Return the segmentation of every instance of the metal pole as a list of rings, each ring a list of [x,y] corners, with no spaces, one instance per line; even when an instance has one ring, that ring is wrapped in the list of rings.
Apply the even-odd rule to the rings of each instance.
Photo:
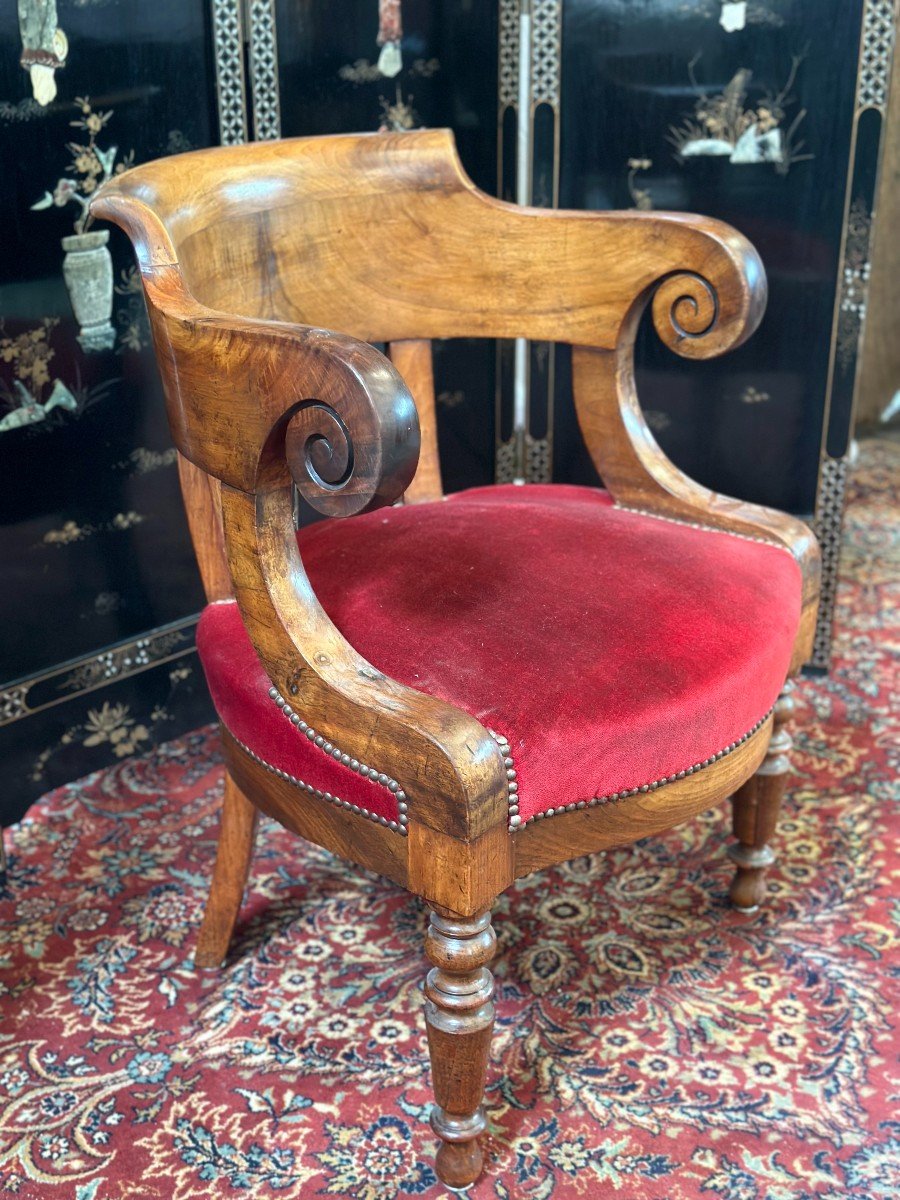
[[[520,0],[519,23],[519,49],[517,139],[516,198],[518,205],[530,205],[532,197],[532,160],[531,147],[532,125],[531,100],[532,23],[531,0]],[[524,482],[526,475],[526,437],[528,414],[529,381],[528,344],[524,338],[516,338],[514,354],[513,430],[516,454],[514,482]]]

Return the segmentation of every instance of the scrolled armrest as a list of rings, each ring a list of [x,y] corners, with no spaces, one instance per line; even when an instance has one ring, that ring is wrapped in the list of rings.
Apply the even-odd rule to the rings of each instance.
[[[366,342],[325,330],[219,312],[203,305],[191,294],[168,231],[137,185],[127,188],[114,179],[95,195],[90,213],[120,225],[131,238],[138,259],[174,442],[186,459],[226,484],[249,493],[280,487],[292,480],[312,507],[326,515],[345,516],[392,503],[401,496],[413,478],[418,461],[420,434],[415,404],[400,375],[383,355]]]
[[[175,267],[144,273],[144,284],[173,434],[179,450],[204,471],[247,493],[281,488],[291,479],[312,507],[329,516],[347,516],[395,502],[411,482],[418,462],[420,435],[415,403],[398,372],[374,347],[347,336],[313,328],[223,314],[203,308],[188,296]]]
[[[720,221],[688,214],[654,213],[643,216],[658,232],[659,244],[644,252],[659,265],[652,283],[638,295],[621,332],[625,341],[633,337],[638,320],[650,297],[653,322],[658,336],[673,351],[687,358],[713,358],[737,347],[754,333],[764,313],[767,300],[767,282],[764,268],[756,249],[742,234]]]

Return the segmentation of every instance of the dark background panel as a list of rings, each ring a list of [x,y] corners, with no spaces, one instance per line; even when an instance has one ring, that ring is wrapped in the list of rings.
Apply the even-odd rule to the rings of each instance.
[[[609,0],[565,0],[562,67],[561,205],[593,209],[632,207],[644,203],[654,208],[701,212],[729,222],[750,238],[759,249],[769,277],[771,302],[759,331],[744,347],[720,360],[695,365],[677,360],[645,329],[640,339],[638,385],[658,441],[678,465],[707,485],[744,498],[807,514],[814,508],[854,102],[862,6],[859,0],[825,0],[813,7],[784,0],[749,6],[745,28],[729,33],[719,24],[719,5],[626,4]],[[696,113],[703,94],[728,130],[749,113],[770,112],[787,152],[781,162],[735,162],[706,154],[679,156],[677,141],[696,142],[711,129]],[[560,397],[555,468],[558,477],[581,479],[575,429],[566,397]]]
[[[189,682],[169,679],[166,669],[140,670],[141,637],[198,611],[203,601],[180,501],[174,457],[130,245],[118,229],[109,232],[114,284],[113,346],[93,350],[83,347],[64,275],[62,238],[72,234],[80,209],[73,203],[33,210],[36,200],[79,174],[70,146],[88,146],[90,132],[72,123],[101,117],[95,145],[119,166],[218,141],[208,0],[160,0],[140,5],[121,0],[57,0],[58,22],[70,42],[66,65],[55,73],[57,96],[45,109],[34,103],[28,76],[19,64],[21,42],[16,4],[0,6],[0,225],[4,232],[0,277],[0,423],[23,405],[27,394],[42,407],[59,382],[71,398],[34,423],[0,430],[0,748],[4,782],[0,819],[7,823],[45,789],[103,764],[135,728],[147,733],[133,742],[138,749],[211,718],[212,712],[195,665]],[[129,679],[117,682],[119,666],[103,675],[103,662],[122,639],[134,639]],[[76,659],[91,678],[88,692],[57,675],[57,666]],[[119,720],[119,742],[92,733],[91,712],[113,729]],[[10,686],[24,676],[29,682],[23,711],[22,689]]]

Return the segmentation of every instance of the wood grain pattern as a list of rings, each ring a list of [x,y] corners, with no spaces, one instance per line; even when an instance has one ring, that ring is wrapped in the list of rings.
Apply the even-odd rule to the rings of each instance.
[[[178,453],[177,461],[180,484],[193,546],[206,596],[209,602],[230,598],[232,594],[230,574],[225,552],[221,513],[220,481],[206,474]]]
[[[252,760],[226,729],[221,727],[223,750],[228,770],[240,787],[250,795],[258,808],[290,830],[346,860],[379,874],[405,888],[407,880],[407,846],[405,838],[358,815],[345,813],[327,802],[299,791],[296,786],[276,776]]]
[[[494,1017],[494,980],[488,966],[497,948],[489,912],[467,919],[432,911],[424,948],[433,966],[425,981],[425,1016],[436,1104],[431,1113],[432,1128],[441,1139],[436,1164],[440,1179],[450,1187],[463,1188],[474,1182],[482,1172],[483,1156],[477,1139],[487,1126],[482,1103]]]
[[[706,358],[739,344],[754,331],[765,305],[766,283],[759,257],[746,238],[721,222],[685,214],[568,212],[515,206],[481,193],[464,173],[448,130],[424,130],[399,134],[350,135],[214,148],[138,166],[104,186],[91,211],[122,224],[134,242],[144,279],[176,264],[195,303],[210,310],[342,330],[362,340],[380,342],[472,336],[529,338],[614,348],[635,304],[643,304],[662,280],[667,286],[653,313],[660,335],[678,354]]]
[[[258,822],[258,808],[246,797],[230,774],[226,772],[217,853],[209,897],[207,902],[194,956],[195,967],[217,970],[224,963],[238,916],[250,868]]]
[[[252,496],[227,486],[222,489],[225,536],[236,599],[266,671],[279,692],[304,712],[307,721],[358,760],[384,765],[407,793],[410,820],[468,843],[490,829],[506,825],[506,776],[502,756],[494,739],[475,719],[448,704],[390,679],[351,648],[317,601],[304,570],[293,529],[291,496],[288,487]]]
[[[725,352],[753,333],[765,305],[766,280],[756,252],[743,237],[716,220],[659,212],[581,213],[518,208],[480,193],[463,173],[447,130],[257,143],[199,151],[134,168],[104,185],[92,201],[92,213],[122,225],[135,245],[204,586],[212,599],[233,593],[259,657],[276,688],[314,727],[354,757],[390,772],[408,796],[407,836],[316,798],[272,772],[223,730],[225,759],[234,782],[200,959],[220,958],[248,857],[246,796],[292,831],[423,896],[435,910],[425,948],[434,966],[426,984],[428,1033],[437,1101],[438,1172],[448,1186],[467,1186],[481,1171],[481,1103],[492,1019],[490,906],[515,877],[560,861],[659,832],[736,792],[738,897],[761,888],[758,856],[770,836],[783,783],[779,731],[766,758],[772,721],[714,764],[652,792],[508,829],[506,771],[498,744],[478,721],[451,705],[393,681],[350,646],[321,607],[306,576],[293,526],[292,483],[319,512],[341,518],[398,501],[413,503],[441,496],[431,352],[435,337],[501,337],[572,343],[577,416],[597,470],[618,504],[774,542],[794,554],[803,576],[803,609],[791,670],[809,656],[818,592],[819,552],[808,528],[782,514],[714,494],[685,477],[663,456],[643,418],[634,384],[633,353],[638,322],[648,305],[658,334],[675,353],[698,360]],[[389,342],[392,363],[368,344]]]
[[[431,341],[422,339],[392,342],[389,347],[390,358],[407,385],[415,401],[419,420],[421,445],[417,471],[404,496],[404,503],[416,503],[440,499],[443,495],[440,466]]]
[[[765,879],[768,868],[776,861],[770,844],[778,819],[790,769],[790,753],[793,743],[787,726],[794,715],[793,682],[788,680],[775,707],[773,725],[764,760],[753,776],[742,785],[733,797],[733,830],[738,842],[730,846],[727,851],[737,867],[730,894],[733,906],[743,913],[754,913],[765,900]]]

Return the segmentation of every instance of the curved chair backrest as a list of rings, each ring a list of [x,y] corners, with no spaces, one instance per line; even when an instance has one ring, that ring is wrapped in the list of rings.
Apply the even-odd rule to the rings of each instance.
[[[758,256],[746,239],[721,222],[685,214],[569,212],[519,208],[481,193],[462,171],[449,130],[428,130],[399,134],[339,135],[207,149],[143,164],[109,180],[92,200],[91,212],[125,228],[138,256],[175,442],[181,454],[182,485],[208,596],[228,594],[229,584],[218,529],[218,481],[252,492],[266,473],[279,414],[300,402],[297,345],[311,369],[302,386],[323,385],[316,363],[339,353],[326,378],[337,393],[364,368],[376,392],[393,387],[369,349],[314,332],[316,328],[389,345],[389,355],[415,401],[422,442],[414,475],[381,461],[371,479],[382,479],[365,502],[351,480],[346,503],[312,471],[314,489],[328,512],[357,512],[363,503],[385,503],[390,489],[405,489],[405,503],[441,497],[430,340],[455,337],[524,338],[572,343],[576,409],[589,451],[605,484],[621,503],[640,504],[649,488],[674,512],[691,512],[679,475],[665,463],[640,413],[631,378],[636,324],[650,296],[657,333],[676,353],[693,358],[716,356],[753,333],[765,305],[765,278]],[[388,426],[373,430],[372,448],[420,437],[404,423],[402,398]],[[309,428],[307,446],[330,447],[329,434]]]
[[[703,278],[686,281],[690,305],[708,312],[682,312],[683,333],[696,334],[691,316],[711,322],[713,296],[736,263],[759,265],[750,243],[721,223],[697,217],[626,212],[595,214],[517,208],[481,193],[464,174],[449,130],[427,130],[398,134],[342,135],[206,149],[136,167],[109,184],[96,211],[115,219],[112,202],[139,201],[129,228],[143,263],[177,262],[194,299],[211,309],[334,329],[371,342],[468,336],[515,337],[562,341],[613,349],[635,300],[669,274],[697,269]],[[745,309],[756,301],[750,288],[736,307]],[[709,330],[712,343],[724,330]],[[146,209],[156,220],[147,228]]]

